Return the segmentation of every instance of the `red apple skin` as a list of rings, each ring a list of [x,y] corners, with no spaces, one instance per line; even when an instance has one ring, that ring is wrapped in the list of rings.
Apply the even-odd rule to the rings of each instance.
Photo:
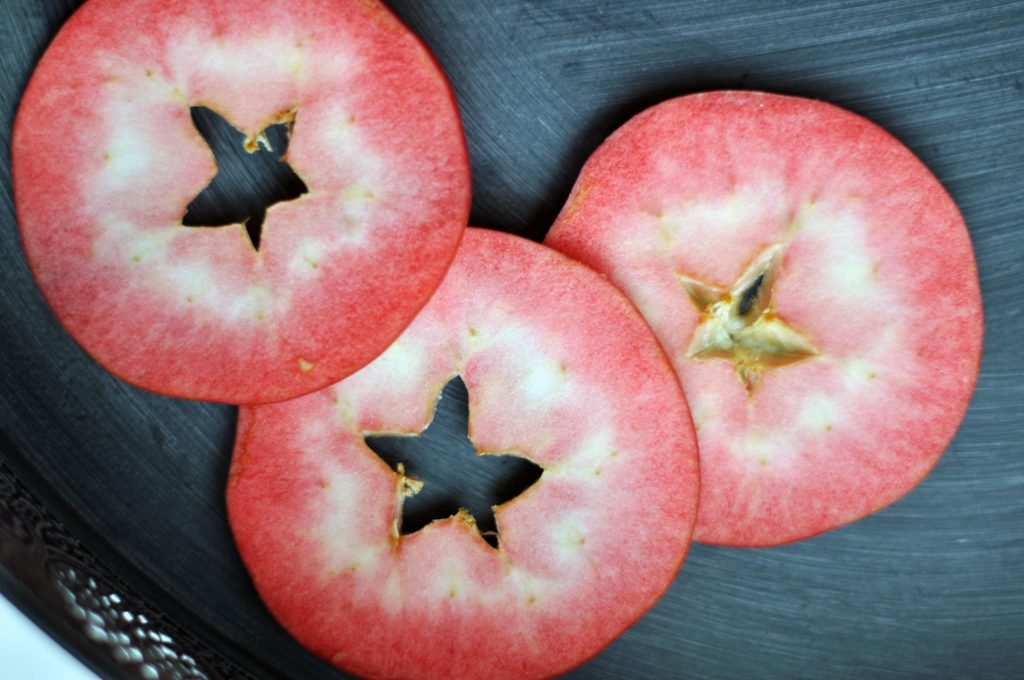
[[[426,302],[451,262],[468,220],[470,186],[468,157],[453,92],[427,48],[379,2],[337,0],[216,2],[212,0],[89,0],[71,17],[42,58],[22,99],[14,130],[12,160],[16,205],[28,261],[42,292],[63,326],[96,361],[128,382],[167,395],[232,403],[277,402],[321,388],[359,369],[388,346]],[[241,225],[213,228],[182,228],[186,207],[217,173],[213,156],[190,119],[191,106],[209,106],[253,139],[266,127],[294,113],[294,125],[286,160],[310,189],[299,199],[269,208],[259,252],[253,250]]]
[[[978,375],[984,321],[977,273],[968,231],[953,201],[927,168],[893,136],[861,117],[823,102],[756,92],[712,92],[670,100],[641,113],[617,131],[589,159],[545,243],[607,275],[642,311],[668,354],[687,394],[700,444],[702,487],[696,541],[733,546],[768,546],[799,540],[859,519],[896,501],[917,485],[937,463],[965,414]],[[690,358],[696,330],[706,319],[682,286],[683,276],[727,290],[761,253],[781,245],[780,273],[774,283],[770,313],[809,340],[819,352],[814,357],[765,371],[749,393],[731,360]]]
[[[506,234],[471,228],[442,286],[415,321],[387,352],[361,371],[333,387],[290,402],[242,408],[227,495],[229,517],[239,550],[265,603],[281,624],[308,649],[351,673],[374,678],[536,678],[559,674],[590,658],[644,613],[672,582],[688,548],[699,493],[696,442],[681,389],[654,336],[632,305],[598,274],[541,245]],[[399,539],[391,535],[400,477],[364,444],[365,432],[419,433],[428,425],[439,390],[458,373],[469,392],[470,436],[478,451],[514,452],[544,467],[542,477],[524,493],[496,510],[501,550],[490,547],[466,522],[454,516]]]

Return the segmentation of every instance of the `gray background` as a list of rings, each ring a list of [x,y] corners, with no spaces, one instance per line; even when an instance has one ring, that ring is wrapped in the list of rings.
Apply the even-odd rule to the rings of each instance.
[[[695,546],[672,589],[651,612],[595,659],[574,672],[581,677],[1008,677],[1024,675],[1024,397],[1021,351],[1024,316],[1024,2],[757,2],[401,0],[391,5],[435,51],[457,90],[474,164],[473,223],[542,239],[585,158],[607,134],[645,107],[668,97],[715,88],[753,88],[820,98],[854,110],[885,126],[919,155],[947,187],[964,212],[975,244],[986,307],[986,344],[981,377],[971,410],[952,446],[931,476],[903,501],[866,520],[799,544],[758,551]],[[260,676],[331,677],[332,671],[304,653],[273,623],[257,599],[229,539],[222,496],[233,433],[233,409],[165,399],[130,388],[96,366],[59,327],[34,286],[21,251],[13,212],[9,164],[0,167],[0,458],[124,580],[189,630]],[[78,3],[68,0],[2,0],[0,11],[0,146],[6,158],[15,106],[31,69],[48,40]]]

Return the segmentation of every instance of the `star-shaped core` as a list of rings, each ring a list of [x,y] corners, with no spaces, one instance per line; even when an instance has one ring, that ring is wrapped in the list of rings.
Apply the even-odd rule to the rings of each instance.
[[[687,352],[687,358],[704,360],[719,359],[731,361],[749,394],[755,387],[764,371],[797,362],[816,355],[818,351],[806,337],[777,316],[773,310],[771,300],[773,286],[781,268],[782,246],[777,244],[767,249],[750,265],[729,290],[710,285],[685,276],[680,276],[685,290],[702,315]]]
[[[405,435],[366,434],[365,443],[398,474],[398,490],[393,532],[395,536],[413,534],[435,520],[458,515],[475,528],[492,547],[498,548],[498,530],[494,508],[518,496],[538,480],[543,469],[527,459],[511,454],[478,451],[468,436],[469,411],[467,389],[462,379],[456,375],[438,395],[433,420],[422,433]]]
[[[279,122],[266,128],[256,138],[249,138],[214,111],[205,107],[192,107],[191,112],[194,124],[213,152],[218,171],[211,183],[190,203],[182,223],[188,227],[215,227],[243,224],[253,247],[258,252],[267,209],[275,203],[293,200],[308,192],[307,186],[284,160],[295,115],[293,111],[284,115]],[[272,152],[275,147],[281,150],[279,154]]]

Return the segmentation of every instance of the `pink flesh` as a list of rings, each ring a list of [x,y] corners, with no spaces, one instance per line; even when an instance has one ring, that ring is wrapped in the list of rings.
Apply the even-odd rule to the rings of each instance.
[[[352,672],[371,677],[459,678],[536,677],[562,672],[594,655],[650,607],[671,582],[686,552],[696,511],[698,476],[696,444],[682,392],[653,335],[632,306],[596,273],[544,247],[507,234],[470,229],[444,283],[412,325],[378,360],[336,386],[290,402],[242,409],[228,492],[229,517],[241,553],[266,604],[282,624],[313,652]],[[462,375],[470,395],[470,436],[479,451],[516,452],[544,467],[543,475],[527,492],[496,510],[501,549],[493,549],[459,517],[437,521],[415,534],[392,539],[399,477],[364,444],[364,432],[419,433],[428,425],[438,393],[455,374]]]
[[[689,399],[700,445],[702,484],[696,540],[712,543],[753,546],[794,541],[860,518],[896,500],[916,485],[936,463],[963,418],[977,375],[982,335],[982,309],[970,238],[956,206],[930,172],[898,141],[865,119],[821,102],[750,92],[718,92],[671,100],[642,113],[613,135],[590,159],[546,243],[607,274],[641,309],[675,366]],[[820,352],[818,356],[765,372],[749,397],[731,361],[686,358],[701,315],[681,285],[681,274],[727,290],[752,261],[773,244],[783,244],[783,266],[774,287],[773,304],[779,317],[804,334]]]
[[[239,403],[275,401],[310,392],[352,373],[385,349],[429,298],[451,261],[468,219],[469,186],[468,161],[457,111],[447,81],[423,45],[379,3],[335,0],[215,2],[211,0],[90,0],[71,18],[42,59],[21,104],[13,140],[13,173],[23,240],[38,284],[64,326],[105,367],[134,384],[171,395]],[[217,172],[212,154],[190,119],[190,106],[209,106],[252,138],[293,109],[296,115],[287,160],[309,187],[308,195],[268,209],[260,252],[253,251],[242,225],[214,228],[182,228],[186,208]]]

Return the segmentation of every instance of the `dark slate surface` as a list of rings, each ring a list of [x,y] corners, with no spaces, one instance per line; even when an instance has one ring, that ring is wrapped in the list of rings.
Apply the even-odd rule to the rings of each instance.
[[[760,551],[696,546],[668,595],[617,642],[573,675],[594,678],[999,677],[1024,676],[1024,326],[1024,2],[682,2],[666,0],[400,0],[394,8],[435,50],[457,90],[474,162],[473,223],[542,238],[586,157],[610,131],[650,104],[671,96],[715,88],[755,88],[827,99],[867,116],[896,134],[930,166],[960,204],[974,238],[986,306],[987,333],[981,380],[971,409],[955,442],[932,475],[908,497],[876,516],[800,544]],[[114,379],[85,356],[55,321],[32,282],[17,236],[8,163],[4,162],[0,198],[0,458],[124,580],[188,630],[261,676],[330,677],[334,672],[305,654],[274,624],[258,602],[230,542],[222,497],[233,432],[233,409],[171,400],[138,391]],[[4,0],[0,5],[0,144],[6,159],[15,107],[34,62],[76,3],[71,0]]]

